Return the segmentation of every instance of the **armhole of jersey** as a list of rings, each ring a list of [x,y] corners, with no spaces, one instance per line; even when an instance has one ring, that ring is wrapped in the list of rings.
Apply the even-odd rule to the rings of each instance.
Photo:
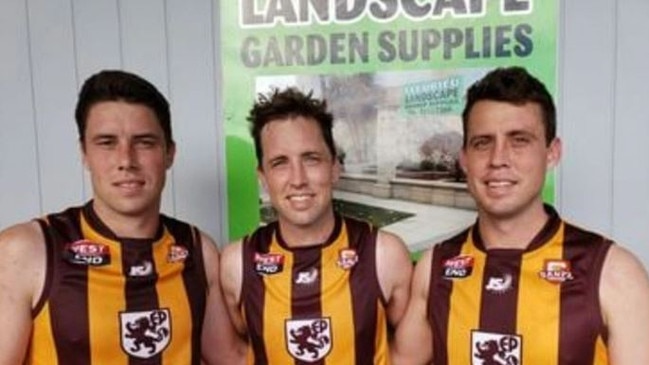
[[[241,273],[240,271],[241,279],[241,285],[240,285],[238,298],[237,307],[239,311],[242,315],[245,322],[245,316],[243,303],[244,303],[245,290],[246,286],[247,278],[247,266],[246,268],[247,261],[246,248],[250,239],[251,235],[246,235],[241,239],[240,255],[239,259],[241,260]]]
[[[378,242],[379,228],[372,225],[368,222],[363,222],[367,225],[369,232],[369,239],[373,241],[370,247],[373,247],[374,264],[373,267],[375,280],[376,289],[379,295],[378,295],[382,305],[387,308],[389,301],[382,289],[378,274],[378,259],[377,261],[378,253]]]
[[[190,226],[192,236],[194,245],[194,251],[197,256],[196,262],[199,266],[199,272],[203,273],[200,276],[202,282],[201,285],[206,291],[208,287],[208,278],[204,259],[202,238],[200,232],[196,226]]]
[[[43,243],[45,251],[45,268],[44,281],[41,292],[38,299],[31,312],[33,318],[37,317],[44,306],[49,297],[49,294],[51,290],[54,273],[54,264],[53,266],[54,254],[53,241],[49,232],[48,223],[43,219],[38,219],[37,222],[40,226],[43,237]]]
[[[597,271],[595,277],[596,278],[593,282],[594,287],[592,292],[596,298],[593,298],[596,305],[597,314],[602,328],[602,338],[606,344],[608,341],[608,329],[603,314],[603,310],[601,301],[600,290],[604,264],[610,252],[611,247],[614,243],[610,240],[603,237],[602,247],[599,252],[592,267]]]

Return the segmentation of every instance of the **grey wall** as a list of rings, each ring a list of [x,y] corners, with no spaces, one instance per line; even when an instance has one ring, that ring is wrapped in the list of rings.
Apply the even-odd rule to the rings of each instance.
[[[220,212],[224,197],[221,191],[220,160],[222,146],[219,142],[217,70],[216,38],[216,4],[209,0],[145,0],[131,1],[109,0],[0,0],[0,229],[13,223],[84,201],[92,194],[80,160],[73,114],[77,91],[85,78],[102,68],[121,68],[136,72],[153,82],[170,99],[174,133],[178,146],[177,156],[163,199],[163,211],[195,223],[216,238],[222,237],[224,220]]]
[[[649,0],[571,0],[562,2],[562,35],[559,53],[560,63],[559,131],[564,142],[564,155],[559,173],[559,207],[565,217],[585,227],[610,235],[637,254],[649,265],[649,152],[649,120],[646,109],[649,98],[649,43],[645,38],[649,31]]]
[[[91,191],[79,159],[73,115],[76,93],[82,81],[98,69],[112,67],[138,72],[156,84],[170,98],[178,154],[164,197],[163,208],[165,212],[194,222],[218,239],[225,239],[225,219],[221,212],[226,200],[221,165],[222,152],[218,79],[218,0],[0,0],[0,228],[87,199]],[[649,32],[649,0],[570,0],[561,2],[561,43],[559,51],[559,130],[564,142],[564,158],[558,173],[558,209],[565,217],[582,226],[610,235],[635,252],[649,264],[649,196],[649,123],[642,107],[649,99],[648,42],[642,38]]]

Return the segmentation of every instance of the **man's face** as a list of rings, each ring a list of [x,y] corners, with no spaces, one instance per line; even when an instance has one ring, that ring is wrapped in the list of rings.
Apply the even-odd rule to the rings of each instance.
[[[90,174],[93,188],[94,208],[103,219],[118,216],[139,216],[159,213],[161,193],[165,183],[166,170],[172,165],[175,150],[174,146],[167,146],[163,132],[153,111],[144,105],[117,101],[98,102],[90,108],[87,118],[85,135],[82,147],[83,162]]]
[[[460,162],[467,175],[468,188],[475,199],[481,212],[496,218],[511,218],[542,209],[542,200],[541,193],[547,169],[557,164],[561,153],[561,144],[557,138],[547,147],[541,109],[537,103],[527,103],[520,105],[496,101],[484,100],[475,103],[468,117],[467,143],[460,156]]]
[[[261,132],[261,144],[263,155],[261,167],[258,171],[259,178],[268,192],[273,206],[277,210],[279,221],[283,228],[309,229],[333,222],[332,193],[333,185],[339,177],[339,166],[327,147],[317,121],[299,116],[291,119],[274,120],[264,126]]]

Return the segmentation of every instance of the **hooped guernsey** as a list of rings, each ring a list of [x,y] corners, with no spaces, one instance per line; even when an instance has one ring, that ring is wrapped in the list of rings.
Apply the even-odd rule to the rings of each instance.
[[[241,309],[247,325],[251,344],[248,355],[248,364],[267,364],[319,364],[323,365],[354,364],[389,364],[387,337],[388,327],[386,313],[386,301],[382,294],[376,273],[376,244],[377,230],[367,223],[336,215],[334,231],[325,243],[312,247],[288,248],[282,238],[277,221],[262,227],[243,240],[243,277]]]
[[[200,338],[206,302],[207,287],[199,232],[195,227],[162,215],[159,229],[154,239],[133,239],[117,237],[95,214],[91,202],[82,207],[75,207],[39,220],[46,241],[47,269],[45,286],[41,299],[33,311],[33,328],[27,363],[37,365],[165,365],[200,364]]]
[[[518,365],[607,365],[606,332],[599,301],[599,286],[603,263],[612,242],[604,237],[581,229],[563,221],[552,207],[546,205],[545,210],[551,217],[526,250],[500,249],[486,250],[476,225],[435,247],[432,258],[428,318],[433,329],[434,365],[484,365],[495,364]]]

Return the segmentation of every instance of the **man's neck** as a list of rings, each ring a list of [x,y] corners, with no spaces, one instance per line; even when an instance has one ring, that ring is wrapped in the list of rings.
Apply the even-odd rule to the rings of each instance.
[[[529,212],[510,218],[499,217],[487,214],[479,214],[478,227],[485,249],[518,249],[525,250],[545,225],[549,218],[543,207],[541,205],[539,209],[534,209]]]
[[[156,234],[159,228],[160,216],[159,212],[154,210],[146,214],[130,215],[124,215],[110,210],[104,209],[97,205],[93,205],[93,209],[98,218],[118,237],[142,239],[153,238]]]
[[[283,222],[280,218],[279,223],[282,239],[287,246],[293,248],[315,246],[325,243],[330,238],[335,226],[335,217],[332,211],[331,214],[324,217],[319,222],[306,225],[297,225],[286,222]]]

